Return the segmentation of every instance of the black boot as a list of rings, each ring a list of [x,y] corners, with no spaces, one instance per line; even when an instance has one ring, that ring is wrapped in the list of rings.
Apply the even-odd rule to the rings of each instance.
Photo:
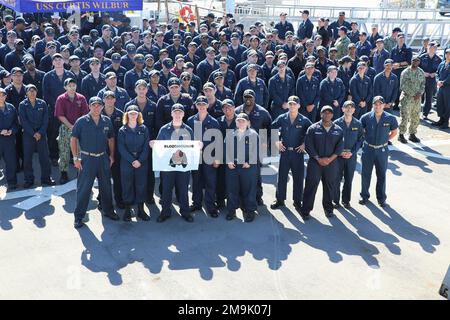
[[[411,142],[416,143],[420,143],[420,139],[418,138],[417,137],[415,134],[410,134],[409,139]]]
[[[399,134],[398,141],[399,141],[404,144],[407,144],[408,143],[404,135],[403,134]]]
[[[130,222],[131,220],[131,207],[128,205],[126,205],[125,208],[124,216],[123,217],[123,221]]]
[[[150,217],[146,214],[144,210],[144,207],[143,203],[139,203],[141,204],[138,204],[138,211],[137,216],[144,221],[149,221],[150,219]]]
[[[68,180],[68,175],[66,171],[61,171],[59,183],[60,184],[62,185],[68,182],[69,178]]]

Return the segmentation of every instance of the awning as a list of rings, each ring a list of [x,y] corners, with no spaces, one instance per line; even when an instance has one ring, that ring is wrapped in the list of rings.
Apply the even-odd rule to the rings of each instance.
[[[143,0],[88,0],[84,1],[64,0],[0,0],[0,4],[22,13],[31,13],[62,12],[71,12],[75,11],[88,12],[97,11],[102,12],[119,11],[142,10],[143,6]]]

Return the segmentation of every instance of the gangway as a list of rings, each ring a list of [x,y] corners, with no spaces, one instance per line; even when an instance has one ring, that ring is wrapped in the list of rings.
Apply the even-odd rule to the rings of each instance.
[[[294,4],[292,5],[269,5],[241,6],[236,8],[236,18],[246,26],[253,24],[257,19],[267,26],[275,22],[279,21],[279,15],[282,11],[288,13],[289,21],[293,23],[295,30],[301,21],[301,16],[300,11],[307,9],[310,11],[310,18],[315,24],[320,17],[329,17],[331,22],[338,18],[339,11],[346,11],[346,21],[354,21],[358,22],[361,31],[365,31],[370,34],[372,24],[378,24],[380,34],[388,35],[394,27],[400,27],[405,34],[407,41],[407,45],[416,48],[420,47],[420,42],[423,37],[428,37],[439,42],[443,48],[450,45],[450,18],[441,16],[438,9],[418,8],[403,8],[399,9],[387,8],[380,8],[317,6],[302,6]]]
[[[329,17],[331,22],[337,19],[340,11],[345,11],[347,21],[357,21],[361,30],[371,34],[371,24],[378,24],[380,34],[388,36],[394,27],[400,27],[406,35],[407,45],[415,49],[421,48],[421,41],[424,37],[428,37],[439,42],[444,48],[450,45],[450,17],[440,16],[439,9],[423,8],[377,8],[330,6],[310,6],[301,5],[301,1],[294,0],[292,5],[279,4],[280,1],[260,0],[256,1],[247,1],[245,5],[236,4],[235,19],[246,27],[258,21],[264,24],[266,29],[278,21],[280,12],[287,12],[289,16],[289,21],[293,23],[296,30],[301,20],[300,10],[308,9],[310,13],[310,18],[316,26],[319,17]],[[214,1],[216,5],[207,7],[205,2],[198,1],[188,2],[168,0],[166,5],[164,1],[156,2],[144,0],[144,6],[143,15],[151,12],[158,16],[160,21],[166,21],[170,18],[175,17],[181,7],[187,5],[192,6],[197,17],[203,17],[210,11],[215,13],[219,17],[223,16],[224,12],[220,5],[220,1]]]

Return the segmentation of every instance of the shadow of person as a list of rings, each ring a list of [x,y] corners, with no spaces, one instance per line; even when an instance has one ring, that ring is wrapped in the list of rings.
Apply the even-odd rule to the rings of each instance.
[[[0,214],[0,228],[5,231],[8,231],[13,229],[12,221],[19,218],[24,212],[22,209],[19,209],[12,206],[17,203],[20,199],[11,199],[10,201],[10,205],[6,205],[6,201],[2,200],[2,204],[6,207]]]
[[[440,245],[440,240],[431,232],[424,229],[416,226],[412,224],[400,215],[396,210],[389,206],[384,208],[384,212],[379,208],[372,203],[370,201],[367,206],[372,213],[382,222],[388,226],[391,230],[404,239],[416,242],[421,246],[423,250],[429,253],[432,253],[436,251],[435,245],[436,246]]]
[[[427,163],[414,157],[413,157],[406,153],[399,151],[395,150],[391,150],[390,153],[390,160],[393,161],[398,161],[404,165],[409,166],[415,166],[421,169],[423,172],[428,173],[432,173],[433,171],[428,165]]]
[[[229,271],[236,272],[242,267],[239,258],[244,256],[247,252],[256,260],[267,261],[268,269],[277,270],[288,257],[292,250],[292,245],[300,241],[300,233],[296,230],[288,229],[270,215],[260,213],[253,223],[245,223],[240,219],[236,219],[230,222],[222,215],[217,219],[213,219],[205,214],[198,214],[193,224],[186,223],[178,214],[173,214],[171,218],[162,224],[151,222],[134,221],[129,223],[101,218],[104,229],[99,240],[88,228],[80,229],[79,234],[85,248],[81,255],[82,264],[93,272],[106,273],[112,285],[122,285],[122,278],[120,270],[135,262],[141,263],[152,274],[159,274],[166,262],[169,270],[176,271],[197,270],[201,279],[208,281],[214,278],[214,269],[226,267]]]
[[[252,249],[252,253],[255,259],[260,260],[266,259],[269,269],[273,270],[277,270],[281,268],[283,261],[287,260],[289,255],[292,251],[292,245],[299,243],[301,240],[301,234],[296,230],[287,228],[270,212],[266,206],[260,206],[258,209],[258,215],[250,228],[255,229],[255,236],[250,238],[251,240],[255,239]],[[244,228],[242,232],[246,232]]]
[[[375,256],[380,252],[375,246],[362,239],[357,235],[351,231],[336,217],[329,219],[331,225],[324,225],[313,217],[304,223],[299,220],[291,211],[284,211],[287,218],[301,233],[301,240],[311,247],[325,252],[328,256],[330,261],[337,264],[343,260],[343,255],[356,256],[360,256],[368,266],[379,266],[379,263]]]
[[[75,190],[64,194],[60,196],[64,201],[64,203],[62,206],[65,212],[69,214],[73,214],[75,210],[76,207],[77,195]],[[90,195],[90,199],[88,203],[87,211],[89,211],[97,208],[98,206],[98,201],[97,199],[98,191],[96,188],[92,188],[96,190],[95,191],[93,190]]]
[[[427,160],[428,160],[436,164],[444,164],[449,165],[450,163],[450,159],[446,158],[436,157],[434,157],[430,154],[434,154],[438,156],[443,156],[442,153],[439,152],[433,149],[432,148],[422,144],[417,144],[421,147],[419,150],[429,153],[429,155],[426,155]]]
[[[78,230],[81,240],[85,248],[81,254],[81,263],[89,270],[96,273],[106,273],[109,280],[112,285],[117,286],[122,284],[122,277],[119,270],[128,264],[117,259],[114,253],[115,249],[113,243],[103,240],[99,240],[89,228],[88,225]]]
[[[401,255],[401,248],[395,243],[399,243],[399,239],[393,235],[389,233],[384,232],[368,219],[361,214],[353,208],[348,209],[342,208],[338,210],[346,220],[357,230],[357,234],[361,237],[371,241],[383,243],[390,252],[396,255]]]
[[[239,218],[229,221],[219,221],[203,216],[199,225],[183,233],[184,241],[179,241],[175,244],[177,252],[169,261],[169,270],[197,269],[202,280],[211,280],[213,276],[213,269],[227,267],[228,270],[235,272],[240,269],[241,263],[238,259],[248,252],[255,260],[267,262],[267,267],[272,270],[278,270],[287,259],[292,250],[292,245],[301,241],[298,231],[286,228],[271,215],[263,214],[258,209],[259,213],[252,223],[245,223]],[[206,224],[207,232],[198,229],[204,229]]]
[[[25,211],[25,216],[27,220],[33,220],[33,223],[39,228],[45,228],[46,226],[46,221],[45,217],[53,215],[55,211],[55,207],[49,202],[46,202],[42,204],[29,210]]]

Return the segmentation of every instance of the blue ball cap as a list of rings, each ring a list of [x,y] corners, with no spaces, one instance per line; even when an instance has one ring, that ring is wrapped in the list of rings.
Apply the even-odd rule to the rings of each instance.
[[[248,96],[252,96],[254,99],[255,95],[255,93],[252,89],[248,89],[244,91],[243,96],[244,97]]]
[[[224,101],[223,99],[222,105],[223,107],[230,106],[235,107],[235,104],[233,100],[231,99],[225,99]]]
[[[22,69],[18,67],[14,67],[13,69],[12,67],[11,74],[13,75],[17,73],[22,73],[22,74],[24,73]]]
[[[140,87],[138,86],[143,86],[147,87],[148,85],[148,84],[144,79],[140,79],[138,80],[137,80],[135,84],[135,88]]]
[[[168,58],[165,58],[162,63],[164,67],[165,66],[167,68],[171,68],[173,67],[173,63],[172,59]]]
[[[134,112],[139,113],[140,111],[138,106],[134,105],[131,105],[127,107],[126,110],[127,113],[132,112]]]
[[[383,97],[381,96],[375,96],[372,101],[372,104],[376,104],[374,103],[379,102],[384,103],[385,102]]]
[[[258,70],[258,68],[257,64],[248,64],[247,67],[247,71],[251,70],[252,69]]]
[[[103,104],[103,102],[101,98],[97,96],[96,96],[89,98],[89,104],[90,106],[96,104],[104,105]]]
[[[184,106],[181,104],[177,103],[173,105],[172,104],[171,111],[171,112],[178,111],[183,111],[184,113]]]
[[[239,113],[236,117],[236,120],[244,120],[249,121],[249,118],[247,114],[242,112],[243,113]]]
[[[118,53],[113,53],[111,57],[112,62],[116,63],[120,63],[121,61],[121,55]]]
[[[168,80],[167,85],[170,89],[171,86],[180,86],[181,84],[181,83],[179,79],[175,77],[173,77]]]
[[[199,95],[195,101],[195,104],[208,104],[208,101],[206,97],[201,95],[200,97]]]
[[[321,110],[321,113],[323,113],[327,111],[331,111],[329,112],[333,113],[333,108],[331,106],[325,105],[327,106],[323,106]]]
[[[159,76],[160,75],[158,70],[151,70],[149,74],[149,77],[154,77],[152,76],[158,75]]]
[[[300,104],[300,100],[298,96],[293,95],[289,97],[287,103],[288,101],[288,104],[292,102],[298,104]]]

